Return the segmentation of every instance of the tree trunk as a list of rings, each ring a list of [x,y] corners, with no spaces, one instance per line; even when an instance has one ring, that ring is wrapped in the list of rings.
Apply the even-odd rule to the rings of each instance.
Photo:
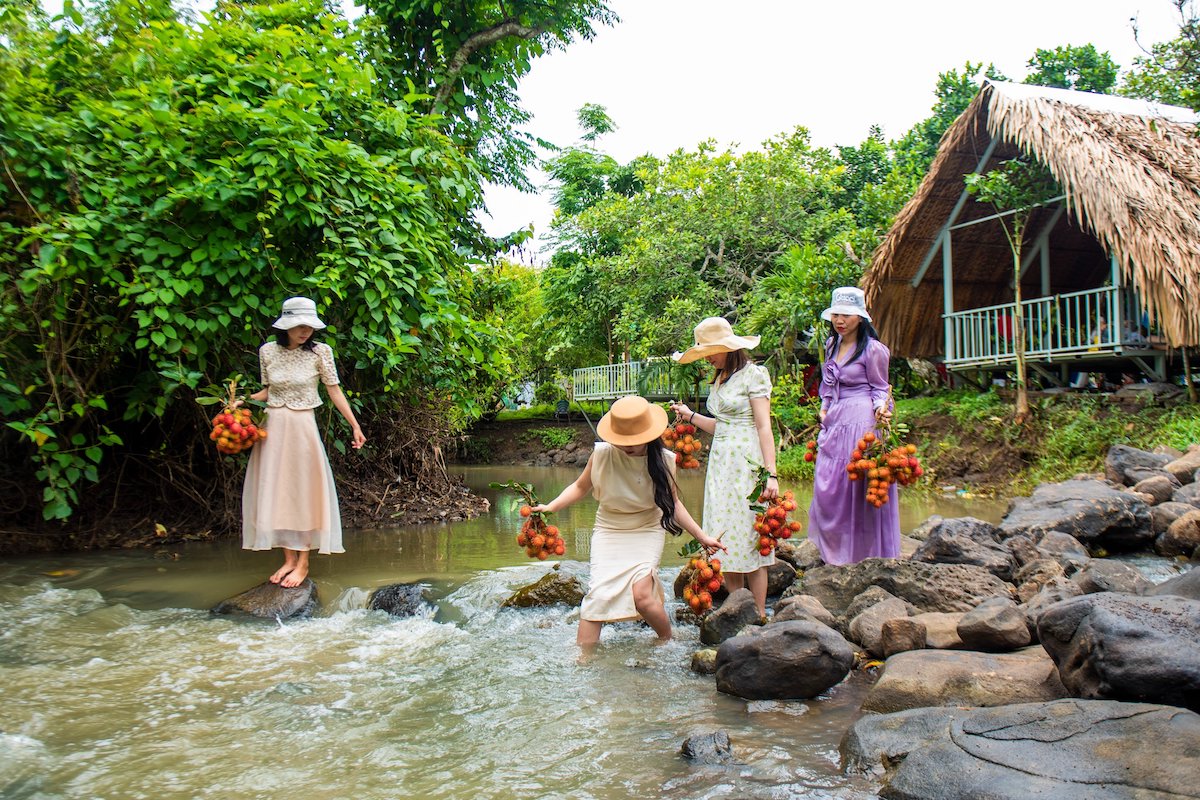
[[[1025,359],[1025,351],[1022,297],[1020,283],[1021,252],[1020,239],[1014,238],[1017,243],[1013,250],[1014,260],[1014,293],[1015,307],[1013,321],[1011,328],[1015,360],[1016,380],[1015,421],[1017,425],[1023,425],[1029,415],[1029,407],[1027,389],[1027,373]]]

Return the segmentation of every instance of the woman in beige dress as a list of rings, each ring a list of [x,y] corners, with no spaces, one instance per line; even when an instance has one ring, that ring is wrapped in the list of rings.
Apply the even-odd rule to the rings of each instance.
[[[667,531],[675,535],[687,530],[709,553],[726,549],[716,540],[704,534],[679,499],[674,477],[675,455],[655,444],[667,426],[666,411],[636,395],[618,399],[596,425],[602,441],[597,443],[580,477],[551,502],[533,507],[534,511],[552,513],[563,509],[593,492],[598,502],[591,547],[591,571],[588,594],[583,598],[577,641],[586,654],[596,646],[604,622],[644,619],[663,642],[671,639],[671,625],[664,606],[664,591],[657,574]]]
[[[267,403],[267,428],[270,436],[252,448],[243,491],[243,549],[259,550],[284,549],[284,563],[268,580],[288,588],[300,585],[308,576],[310,550],[325,554],[342,553],[341,526],[334,478],[316,425],[314,409],[321,405],[317,384],[322,381],[333,404],[351,427],[353,448],[361,448],[366,440],[340,385],[330,346],[312,339],[315,331],[326,327],[317,315],[314,300],[295,296],[284,301],[281,317],[273,323],[277,340],[266,343],[258,350],[263,388],[249,397]]]

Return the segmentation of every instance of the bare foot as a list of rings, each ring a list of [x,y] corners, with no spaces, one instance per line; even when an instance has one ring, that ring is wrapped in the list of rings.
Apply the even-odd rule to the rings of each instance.
[[[305,564],[301,564],[293,568],[279,584],[286,588],[293,588],[300,585],[307,578],[308,572],[308,566]]]
[[[269,581],[272,583],[279,584],[284,578],[287,575],[295,569],[295,564],[291,563],[285,563],[280,569],[270,576]]]

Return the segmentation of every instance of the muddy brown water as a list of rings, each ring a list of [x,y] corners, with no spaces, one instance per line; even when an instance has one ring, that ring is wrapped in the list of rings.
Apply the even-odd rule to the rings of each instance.
[[[276,554],[242,552],[233,540],[165,549],[0,559],[0,798],[263,798],[294,794],[308,798],[732,798],[874,798],[875,784],[839,773],[837,747],[872,679],[857,673],[820,698],[802,702],[747,702],[715,692],[713,679],[690,673],[686,664],[699,644],[695,628],[678,627],[674,642],[655,648],[649,629],[633,624],[607,627],[597,659],[580,666],[574,649],[575,615],[563,609],[500,611],[502,599],[549,568],[526,559],[513,541],[520,518],[486,483],[513,479],[533,482],[547,499],[578,475],[577,469],[467,467],[467,483],[492,501],[492,513],[468,522],[346,534],[346,555],[314,557],[313,573],[325,607],[314,619],[284,624],[213,618],[206,609],[265,578],[276,567]],[[439,609],[429,618],[397,619],[363,609],[370,590],[394,582],[421,582]],[[687,735],[719,728],[728,731],[741,764],[724,767],[692,766],[677,754]],[[1002,503],[905,498],[901,507],[905,531],[932,513],[999,519]],[[585,561],[593,505],[586,501],[558,516],[569,548],[566,558]],[[681,480],[686,503],[699,514],[703,477],[686,473]],[[669,583],[679,569],[678,540],[668,540],[661,577]]]

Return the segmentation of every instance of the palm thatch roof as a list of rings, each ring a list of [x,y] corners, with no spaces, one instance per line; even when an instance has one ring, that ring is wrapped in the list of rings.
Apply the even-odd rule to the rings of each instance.
[[[1117,260],[1122,284],[1136,289],[1150,317],[1173,346],[1200,345],[1200,143],[1196,128],[1200,116],[1191,111],[1127,98],[987,81],[967,109],[944,134],[930,170],[874,254],[863,284],[872,313],[880,322],[880,334],[896,354],[911,357],[941,354],[943,299],[941,258],[935,258],[918,286],[911,285],[963,192],[965,174],[992,169],[1001,161],[1025,154],[1048,168],[1064,192],[1067,211],[1051,232],[1050,267],[1056,293],[1099,287],[1111,270],[1111,257]],[[961,310],[1011,302],[1012,255],[1000,225],[993,220],[952,232],[954,310]],[[994,208],[970,199],[961,210],[955,224],[993,215]],[[1052,208],[1037,210],[1026,231],[1031,237],[1052,221]],[[1025,298],[1041,295],[1039,280],[1033,269],[1021,283]],[[996,143],[986,164],[979,164],[994,139]]]

